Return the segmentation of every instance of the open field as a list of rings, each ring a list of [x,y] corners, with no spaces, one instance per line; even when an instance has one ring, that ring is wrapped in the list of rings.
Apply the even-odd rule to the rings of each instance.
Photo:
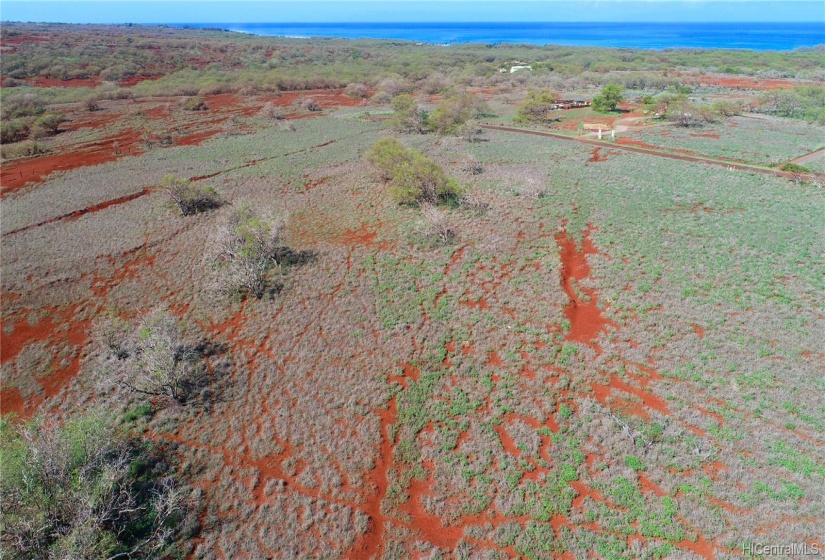
[[[207,110],[189,111],[180,95],[154,95],[171,70],[153,66],[152,80],[121,79],[136,97],[102,99],[100,110],[88,111],[78,99],[48,107],[66,115],[58,133],[42,140],[48,153],[4,159],[2,166],[2,414],[72,418],[93,407],[111,407],[122,419],[120,425],[170,453],[175,469],[200,502],[196,535],[180,544],[186,558],[686,558],[739,558],[748,543],[807,543],[822,548],[825,511],[825,340],[822,157],[804,163],[813,173],[804,177],[768,168],[822,148],[825,126],[796,119],[745,114],[693,129],[652,121],[635,106],[611,119],[639,118],[612,143],[576,135],[577,125],[595,114],[574,109],[545,125],[518,128],[512,120],[527,88],[521,83],[465,85],[489,104],[489,123],[476,143],[455,136],[399,132],[391,128],[392,110],[374,97],[381,80],[369,80],[365,97],[346,95],[342,88],[200,93]],[[211,386],[183,405],[121,391],[100,383],[102,349],[95,331],[99,318],[110,313],[131,321],[162,306],[215,348],[206,371]],[[261,299],[224,297],[212,288],[215,236],[233,210],[247,206],[287,220],[282,241],[292,254],[275,273],[275,287]],[[379,139],[390,136],[428,156],[480,203],[445,206],[454,235],[441,242],[423,234],[421,210],[396,203],[365,155]],[[213,187],[224,203],[216,209],[182,217],[161,186],[167,174]],[[757,75],[714,78],[695,75],[695,96],[786,87]],[[3,38],[4,49],[49,44],[47,30]],[[217,50],[185,59],[204,68],[234,53]],[[414,97],[430,109],[449,93],[413,90]],[[95,86],[101,72],[91,72],[60,88]],[[290,40],[237,39],[289,50]],[[186,41],[185,31],[159,30],[176,41]],[[597,94],[596,85],[579,84],[584,93]]]

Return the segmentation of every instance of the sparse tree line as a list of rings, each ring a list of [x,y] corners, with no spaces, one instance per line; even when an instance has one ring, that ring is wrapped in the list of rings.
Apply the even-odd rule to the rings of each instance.
[[[402,132],[423,133],[433,132],[443,135],[458,135],[473,141],[477,139],[478,133],[474,120],[490,113],[489,109],[482,99],[469,93],[461,91],[448,94],[440,101],[432,112],[428,112],[410,93],[399,93],[391,99],[390,106],[394,112],[390,122],[395,129]]]

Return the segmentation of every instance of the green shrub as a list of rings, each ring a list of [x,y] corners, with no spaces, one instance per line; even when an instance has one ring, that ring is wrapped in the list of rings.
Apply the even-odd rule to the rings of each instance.
[[[0,420],[0,498],[4,507],[0,519],[0,556],[20,559],[65,558],[104,559],[132,551],[127,557],[160,557],[171,551],[169,547],[187,513],[181,492],[165,474],[167,467],[151,448],[142,445],[117,431],[110,416],[93,413],[60,424],[54,420],[36,419],[20,426]]]
[[[185,100],[183,104],[183,109],[190,111],[203,111],[208,109],[208,108],[205,102],[202,98],[195,96],[197,97],[191,97]]]
[[[403,132],[413,132],[422,133],[428,131],[428,114],[419,105],[413,96],[409,94],[401,94],[394,97],[390,103],[390,107],[394,112],[390,120],[391,125],[397,130]]]
[[[222,202],[218,193],[212,186],[202,186],[190,180],[177,178],[171,175],[167,175],[162,182],[161,186],[180,210],[181,215],[188,216],[219,207]]]
[[[394,200],[402,204],[413,204],[425,202],[435,204],[457,200],[461,194],[461,189],[457,182],[448,176],[438,164],[419,152],[406,148],[395,139],[385,138],[378,141],[366,155],[367,159],[374,165],[385,180],[389,180],[390,194]]]
[[[642,471],[646,470],[646,468],[642,461],[638,458],[631,455],[625,456],[625,465],[635,471]]]
[[[410,152],[401,142],[394,138],[389,137],[385,137],[378,140],[366,154],[366,158],[376,169],[384,180],[388,180],[392,178],[400,165],[409,160]]]
[[[36,120],[35,124],[52,133],[56,133],[58,130],[60,125],[67,120],[63,114],[52,112],[47,112]]]
[[[280,268],[281,254],[286,250],[281,244],[283,233],[286,227],[286,221],[259,217],[251,207],[242,206],[230,214],[225,223],[218,232],[215,242],[216,254],[213,261],[216,265],[216,289],[226,294],[243,298],[249,295],[259,299],[263,297],[269,285],[268,279],[270,271],[276,267]]]
[[[807,173],[811,171],[809,169],[801,165],[794,163],[785,163],[779,168],[783,171],[786,171],[794,173]]]
[[[99,372],[104,383],[122,387],[132,393],[148,397],[168,397],[179,403],[186,402],[191,393],[198,388],[205,366],[197,344],[189,338],[176,317],[165,311],[159,310],[149,314],[135,327],[130,327],[115,317],[103,317],[95,326],[98,336],[106,350]]]
[[[618,110],[619,103],[623,100],[623,94],[624,88],[618,84],[608,84],[602,88],[600,94],[593,99],[592,104],[593,110],[604,113]]]
[[[0,127],[0,143],[5,144],[18,142],[28,138],[31,130],[31,118],[17,118],[3,121]]]
[[[488,111],[482,99],[468,93],[463,92],[444,99],[429,116],[427,123],[430,129],[442,135],[455,134],[471,119],[479,116]]]
[[[531,122],[543,121],[547,119],[548,115],[551,110],[551,106],[555,103],[559,96],[556,92],[547,89],[543,90],[529,90],[526,101],[520,106],[514,119],[515,122],[525,124]]]
[[[3,121],[20,117],[34,116],[42,114],[45,109],[45,103],[41,97],[37,94],[31,93],[26,93],[22,94],[17,94],[4,97],[0,106],[0,115]]]
[[[3,146],[1,152],[3,159],[9,159],[21,157],[28,157],[45,153],[51,151],[41,143],[31,140],[26,141],[15,144]]]

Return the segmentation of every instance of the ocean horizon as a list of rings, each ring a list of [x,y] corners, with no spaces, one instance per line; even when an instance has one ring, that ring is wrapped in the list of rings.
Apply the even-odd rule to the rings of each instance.
[[[447,45],[467,43],[553,45],[653,49],[680,48],[769,50],[786,51],[825,44],[825,21],[789,23],[647,23],[514,22],[505,23],[256,23],[167,24],[176,27],[205,28],[218,28],[255,35],[306,38],[383,39]]]

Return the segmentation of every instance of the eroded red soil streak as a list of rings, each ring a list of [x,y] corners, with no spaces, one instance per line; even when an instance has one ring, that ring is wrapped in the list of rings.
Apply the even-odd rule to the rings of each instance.
[[[174,141],[175,145],[182,146],[193,146],[198,145],[221,132],[219,129],[211,129],[197,132],[180,137],[175,138]]]
[[[119,81],[118,83],[120,87],[130,87],[138,84],[144,81],[155,80],[161,78],[161,76],[134,75]]]
[[[472,309],[479,309],[486,310],[490,307],[488,301],[484,297],[480,297],[477,301],[467,300],[461,301],[460,303],[465,306]]]
[[[494,428],[498,435],[504,449],[507,453],[515,457],[519,457],[521,454],[521,450],[517,446],[516,442],[509,434],[506,429],[502,424],[497,424]]]
[[[67,88],[86,87],[96,87],[102,84],[99,77],[87,78],[77,78],[65,80],[54,78],[48,78],[39,76],[34,78],[28,78],[23,81],[29,85],[39,87],[63,87]]]
[[[590,269],[587,259],[587,255],[598,254],[590,238],[590,229],[584,232],[581,249],[577,250],[576,241],[568,236],[566,230],[562,229],[556,236],[556,240],[561,250],[560,258],[562,262],[561,280],[562,286],[570,301],[564,309],[565,314],[570,323],[570,329],[564,339],[580,342],[591,346],[600,354],[601,350],[593,341],[608,325],[617,327],[617,325],[603,317],[602,313],[598,306],[598,297],[595,289],[583,287],[579,283],[588,278],[590,273]],[[587,301],[579,295],[579,291],[583,293]]]
[[[706,86],[714,86],[735,89],[770,90],[788,88],[792,88],[799,84],[795,82],[787,80],[763,79],[740,77],[727,77],[707,76],[699,76],[700,84]]]
[[[104,140],[86,145],[70,152],[52,154],[41,157],[16,160],[11,162],[0,170],[0,198],[30,183],[40,182],[45,176],[57,171],[63,171],[110,162],[131,154],[135,154],[140,152],[136,145],[138,138],[138,132],[129,130]],[[118,151],[114,149],[116,141],[119,146]]]
[[[695,133],[690,134],[691,137],[697,138],[701,138],[720,139],[720,135],[716,132],[708,131],[709,132]]]
[[[666,404],[664,400],[651,393],[644,390],[627,384],[620,379],[616,375],[612,375],[608,386],[594,383],[591,385],[594,391],[597,401],[603,404],[610,405],[607,401],[610,395],[611,391],[618,391],[629,395],[633,395],[639,399],[643,405],[649,409],[655,410],[666,416],[670,414]],[[638,402],[627,401],[622,407],[627,413],[636,415],[646,419],[650,419],[648,413]]]
[[[82,348],[86,343],[91,321],[76,319],[75,314],[80,304],[64,310],[52,309],[47,316],[33,325],[25,317],[28,312],[23,312],[21,318],[16,321],[9,333],[0,325],[0,364],[4,365],[13,361],[25,347],[33,343],[46,343],[51,349],[61,345],[73,348]],[[27,402],[16,389],[4,389],[2,399],[3,413],[13,412],[23,416],[29,416],[44,399],[54,397],[80,370],[80,352],[75,352],[75,356],[63,367],[61,357],[55,353],[52,364],[52,374],[37,380],[42,390],[42,394],[36,396]]]
[[[589,164],[590,163],[594,163],[599,162],[606,161],[608,158],[606,154],[602,155],[600,147],[593,148],[591,158],[587,160]]]
[[[397,413],[397,404],[395,398],[390,401],[387,409],[377,411],[381,424],[381,443],[378,456],[375,461],[375,467],[367,474],[367,481],[374,490],[372,495],[362,509],[369,517],[369,525],[367,530],[356,542],[346,557],[355,560],[365,560],[382,557],[385,545],[384,538],[384,531],[387,520],[381,510],[381,506],[389,486],[388,471],[392,461],[393,445],[389,430],[390,425],[394,423]]]
[[[666,495],[666,492],[657,485],[650,481],[648,477],[643,473],[639,473],[638,476],[640,484],[641,490],[644,492],[650,492],[654,494],[659,497],[662,497]]]
[[[26,226],[9,232],[3,235],[11,235],[33,228],[61,221],[71,221],[76,220],[87,214],[98,212],[106,209],[110,207],[126,203],[137,199],[151,192],[148,188],[144,188],[139,192],[103,202],[37,223]]]
[[[699,534],[696,542],[691,541],[686,539],[676,543],[674,543],[676,547],[686,550],[688,550],[698,556],[707,560],[713,560],[715,557],[714,547],[713,543],[707,540],[703,535]]]

